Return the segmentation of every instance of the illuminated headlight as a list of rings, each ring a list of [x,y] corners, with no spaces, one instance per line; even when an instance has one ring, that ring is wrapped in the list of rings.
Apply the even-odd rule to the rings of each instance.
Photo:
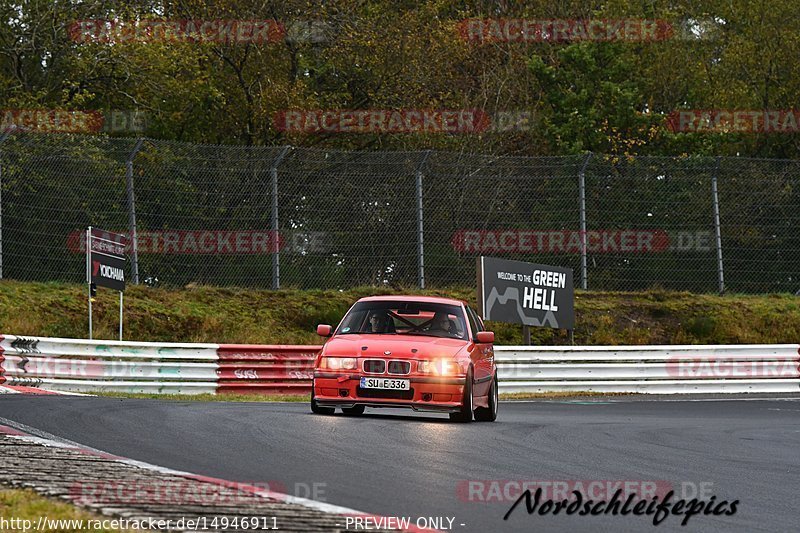
[[[321,368],[332,370],[355,370],[357,367],[357,358],[323,357],[321,363]]]
[[[461,373],[461,370],[459,366],[455,361],[446,359],[435,359],[437,360],[419,361],[418,360],[417,367],[418,372],[446,376],[455,375]]]

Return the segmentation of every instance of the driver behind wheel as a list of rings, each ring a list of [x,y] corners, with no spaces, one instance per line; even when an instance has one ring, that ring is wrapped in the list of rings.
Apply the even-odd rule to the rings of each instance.
[[[373,333],[386,333],[391,332],[393,323],[387,313],[383,312],[373,312],[369,318],[369,331]]]
[[[455,333],[453,324],[446,312],[436,312],[429,328],[429,331],[444,334],[451,335]]]

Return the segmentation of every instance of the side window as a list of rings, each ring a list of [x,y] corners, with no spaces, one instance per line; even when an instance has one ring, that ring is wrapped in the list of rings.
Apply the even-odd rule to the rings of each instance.
[[[477,316],[471,308],[467,307],[467,316],[470,324],[470,328],[474,336],[478,332],[483,330],[482,324]]]
[[[463,316],[460,314],[456,315],[449,315],[448,317],[451,323],[455,325],[455,334],[460,338],[466,338],[466,327]]]
[[[478,321],[478,326],[480,331],[485,331],[486,329],[482,319],[477,313],[477,312],[472,311],[475,315],[477,323]]]

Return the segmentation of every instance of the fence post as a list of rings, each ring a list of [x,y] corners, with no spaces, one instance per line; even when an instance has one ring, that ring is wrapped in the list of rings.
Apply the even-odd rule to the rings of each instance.
[[[427,150],[416,170],[416,192],[417,214],[417,245],[418,267],[418,284],[420,289],[425,289],[424,254],[424,219],[423,196],[423,175],[422,171],[432,150]]]
[[[3,279],[3,230],[2,191],[3,186],[2,171],[2,152],[0,149],[0,279]],[[0,145],[5,142],[9,135],[13,132],[13,128],[0,134]]]
[[[718,188],[717,178],[720,167],[721,157],[717,157],[715,166],[712,175],[712,194],[714,221],[715,237],[717,261],[718,281],[718,288],[719,294],[724,294],[725,289],[724,282],[724,275],[722,249],[720,216]]]
[[[138,251],[137,227],[135,205],[135,196],[133,172],[133,160],[141,148],[144,138],[139,138],[126,161],[126,189],[128,209],[128,214],[129,236],[131,246],[132,266],[132,279],[134,284],[139,284]]]
[[[271,174],[272,203],[271,212],[271,222],[272,252],[273,256],[272,263],[272,286],[273,290],[280,290],[280,241],[279,230],[278,169],[280,164],[292,146],[284,146],[273,163],[270,170]]]
[[[581,254],[581,288],[586,291],[588,287],[587,239],[586,203],[585,171],[594,153],[588,152],[579,173],[580,222]]]

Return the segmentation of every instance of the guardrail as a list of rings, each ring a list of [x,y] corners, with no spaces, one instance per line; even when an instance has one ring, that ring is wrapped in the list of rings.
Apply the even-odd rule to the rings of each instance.
[[[0,337],[0,384],[37,387],[49,390],[72,392],[114,392],[170,394],[235,393],[252,394],[309,393],[314,356],[321,346],[200,344],[194,343],[160,343],[9,336]]]
[[[275,345],[248,345],[106,341],[33,337],[0,336],[0,384],[33,386],[56,391],[79,392],[105,391],[135,393],[193,394],[207,393],[270,394],[288,393],[307,394],[310,389],[313,359],[321,346]],[[495,352],[501,393],[520,393],[570,391],[655,393],[662,394],[692,393],[800,392],[800,344],[766,345],[571,347],[495,346]]]
[[[513,346],[496,346],[495,351],[501,393],[515,393],[573,391],[669,394],[692,393],[800,392],[800,344],[783,344],[779,345],[728,345],[543,347]]]
[[[251,393],[274,394],[309,393],[311,380],[313,376],[313,359],[322,346],[274,345],[221,345],[218,351],[217,392],[253,394]]]

